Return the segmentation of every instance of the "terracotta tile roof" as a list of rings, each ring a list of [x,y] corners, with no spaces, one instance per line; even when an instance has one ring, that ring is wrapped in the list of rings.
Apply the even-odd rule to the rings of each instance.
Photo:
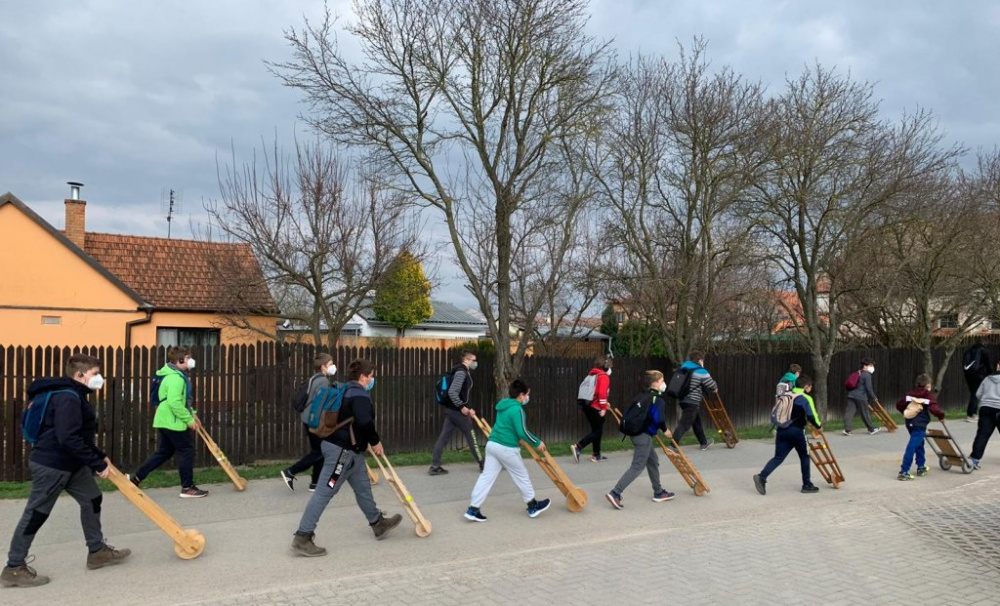
[[[274,310],[275,305],[265,284],[261,270],[249,246],[242,244],[221,243],[87,232],[85,251],[99,263],[158,309],[223,312],[243,309],[259,311]]]

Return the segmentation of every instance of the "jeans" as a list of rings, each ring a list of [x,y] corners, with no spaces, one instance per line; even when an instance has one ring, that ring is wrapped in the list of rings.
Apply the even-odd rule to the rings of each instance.
[[[363,454],[344,449],[324,440],[321,445],[324,462],[320,477],[321,481],[312,495],[301,518],[297,534],[306,535],[314,532],[326,507],[344,484],[349,483],[354,491],[356,502],[368,521],[369,525],[374,524],[380,519],[381,513],[374,500]]]
[[[601,454],[601,443],[603,435],[603,429],[605,417],[601,416],[600,411],[588,405],[582,408],[590,427],[591,431],[582,439],[577,444],[578,449],[581,451],[588,445],[592,443],[594,456],[599,457]]]
[[[631,465],[624,473],[614,487],[614,492],[619,495],[640,475],[645,468],[651,482],[654,494],[659,493],[662,489],[660,478],[658,456],[653,445],[653,438],[648,434],[644,433],[637,436],[630,436],[634,446],[633,459]]]
[[[810,485],[810,460],[808,455],[806,438],[803,429],[792,426],[784,428],[778,428],[775,441],[775,455],[765,466],[760,474],[765,481],[783,461],[792,450],[796,451],[800,459],[801,472],[803,486]]]
[[[987,406],[979,407],[979,417],[976,435],[974,439],[971,458],[979,461],[983,456],[988,442],[995,430],[1000,430],[1000,409]]]
[[[907,427],[910,434],[909,442],[907,444],[902,461],[901,468],[901,473],[908,473],[915,455],[916,459],[916,464],[918,468],[926,467],[926,462],[924,441],[926,434],[926,428],[915,428]]]
[[[482,461],[475,436],[473,432],[471,419],[454,408],[444,407],[445,418],[441,433],[435,445],[432,456],[432,467],[440,467],[443,452],[454,430],[458,429],[464,436],[474,459],[478,462]]]
[[[88,467],[83,467],[73,472],[59,470],[28,461],[32,479],[31,491],[24,511],[12,537],[7,562],[7,567],[15,567],[23,565],[36,534],[49,516],[60,494],[65,490],[79,505],[81,522],[86,543],[90,552],[95,552],[102,547],[104,538],[102,531],[100,518],[102,495],[93,476],[93,471]]]
[[[324,459],[321,447],[323,440],[319,437],[309,431],[308,425],[303,424],[308,440],[310,447],[310,451],[288,469],[293,476],[302,472],[311,467],[311,484],[314,485],[318,484],[320,475],[323,465]]]
[[[152,472],[176,454],[176,462],[180,477],[182,488],[189,488],[195,485],[193,479],[194,448],[192,432],[188,430],[176,431],[159,428],[157,430],[159,438],[157,450],[141,466],[134,476],[140,481],[144,479]]]

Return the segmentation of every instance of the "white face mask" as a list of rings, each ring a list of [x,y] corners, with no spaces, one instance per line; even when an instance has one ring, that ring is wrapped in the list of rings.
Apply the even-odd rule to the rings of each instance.
[[[659,386],[655,388],[659,393],[663,393],[665,391],[666,387],[666,383],[664,382],[659,385]]]
[[[187,363],[186,365],[188,370],[193,370],[196,366],[196,362],[194,358],[188,358]]]
[[[527,405],[528,404],[530,400],[530,396],[525,396],[525,398],[523,402],[523,405]]]
[[[334,376],[337,372],[337,368],[335,364],[331,364],[327,369],[326,371],[326,375],[330,376]]]
[[[611,370],[610,368],[605,371],[608,376],[610,376],[612,373],[612,368]]]
[[[97,374],[90,378],[87,384],[88,388],[94,391],[101,389],[104,385],[105,381],[101,374]]]
[[[478,361],[471,361],[469,365],[469,370],[476,370],[478,367]]]
[[[870,374],[874,374],[875,370],[874,366],[871,366],[867,368],[867,370]]]

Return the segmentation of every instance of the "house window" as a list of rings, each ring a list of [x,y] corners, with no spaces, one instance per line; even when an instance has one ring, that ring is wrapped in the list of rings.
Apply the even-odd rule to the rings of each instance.
[[[958,328],[958,314],[946,314],[938,317],[938,329],[954,329]]]
[[[197,359],[198,368],[206,370],[215,370],[215,349],[220,343],[220,331],[216,329],[186,328],[157,328],[157,346],[163,347],[180,346],[189,347],[196,351],[204,351],[203,359]]]
[[[61,325],[61,316],[46,316],[42,315],[41,318],[41,323],[44,325]]]

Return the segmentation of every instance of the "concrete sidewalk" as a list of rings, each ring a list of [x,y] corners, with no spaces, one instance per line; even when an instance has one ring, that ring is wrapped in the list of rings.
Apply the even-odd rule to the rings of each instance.
[[[679,495],[669,503],[652,503],[648,480],[643,475],[624,493],[625,510],[613,510],[603,496],[630,462],[631,452],[611,453],[607,463],[559,461],[573,480],[590,494],[586,511],[571,515],[551,483],[530,460],[526,462],[539,496],[553,498],[554,506],[537,519],[528,519],[513,483],[502,476],[483,508],[490,522],[473,525],[462,518],[478,470],[470,465],[452,467],[448,476],[428,477],[424,468],[398,469],[435,531],[430,538],[417,538],[408,519],[384,541],[375,542],[347,487],[331,504],[317,530],[317,543],[330,549],[330,556],[312,559],[293,557],[287,548],[310,493],[288,491],[279,480],[253,482],[245,493],[236,493],[230,485],[215,485],[208,499],[180,500],[175,489],[151,490],[151,496],[187,527],[199,529],[208,539],[205,554],[188,562],[174,557],[171,541],[119,495],[106,494],[103,520],[111,544],[134,550],[127,564],[97,571],[85,571],[85,551],[74,502],[62,499],[33,547],[38,572],[54,577],[51,584],[36,589],[0,589],[0,604],[23,604],[53,601],[64,604],[302,604],[325,603],[380,604],[615,603],[756,604],[914,604],[994,604],[1000,575],[1000,445],[993,444],[981,471],[966,475],[955,469],[945,472],[930,458],[931,475],[908,483],[894,480],[908,435],[902,427],[895,434],[828,436],[847,479],[841,490],[829,489],[812,469],[820,494],[801,495],[795,454],[771,477],[766,498],[756,493],[751,478],[773,453],[773,441],[745,441],[730,451],[720,444],[705,452],[686,450],[713,490],[707,497],[695,497],[661,454],[664,484]],[[8,541],[25,501],[0,501],[0,540]],[[391,512],[402,511],[388,487],[374,487],[379,506]],[[962,422],[950,423],[966,453],[976,427]]]

